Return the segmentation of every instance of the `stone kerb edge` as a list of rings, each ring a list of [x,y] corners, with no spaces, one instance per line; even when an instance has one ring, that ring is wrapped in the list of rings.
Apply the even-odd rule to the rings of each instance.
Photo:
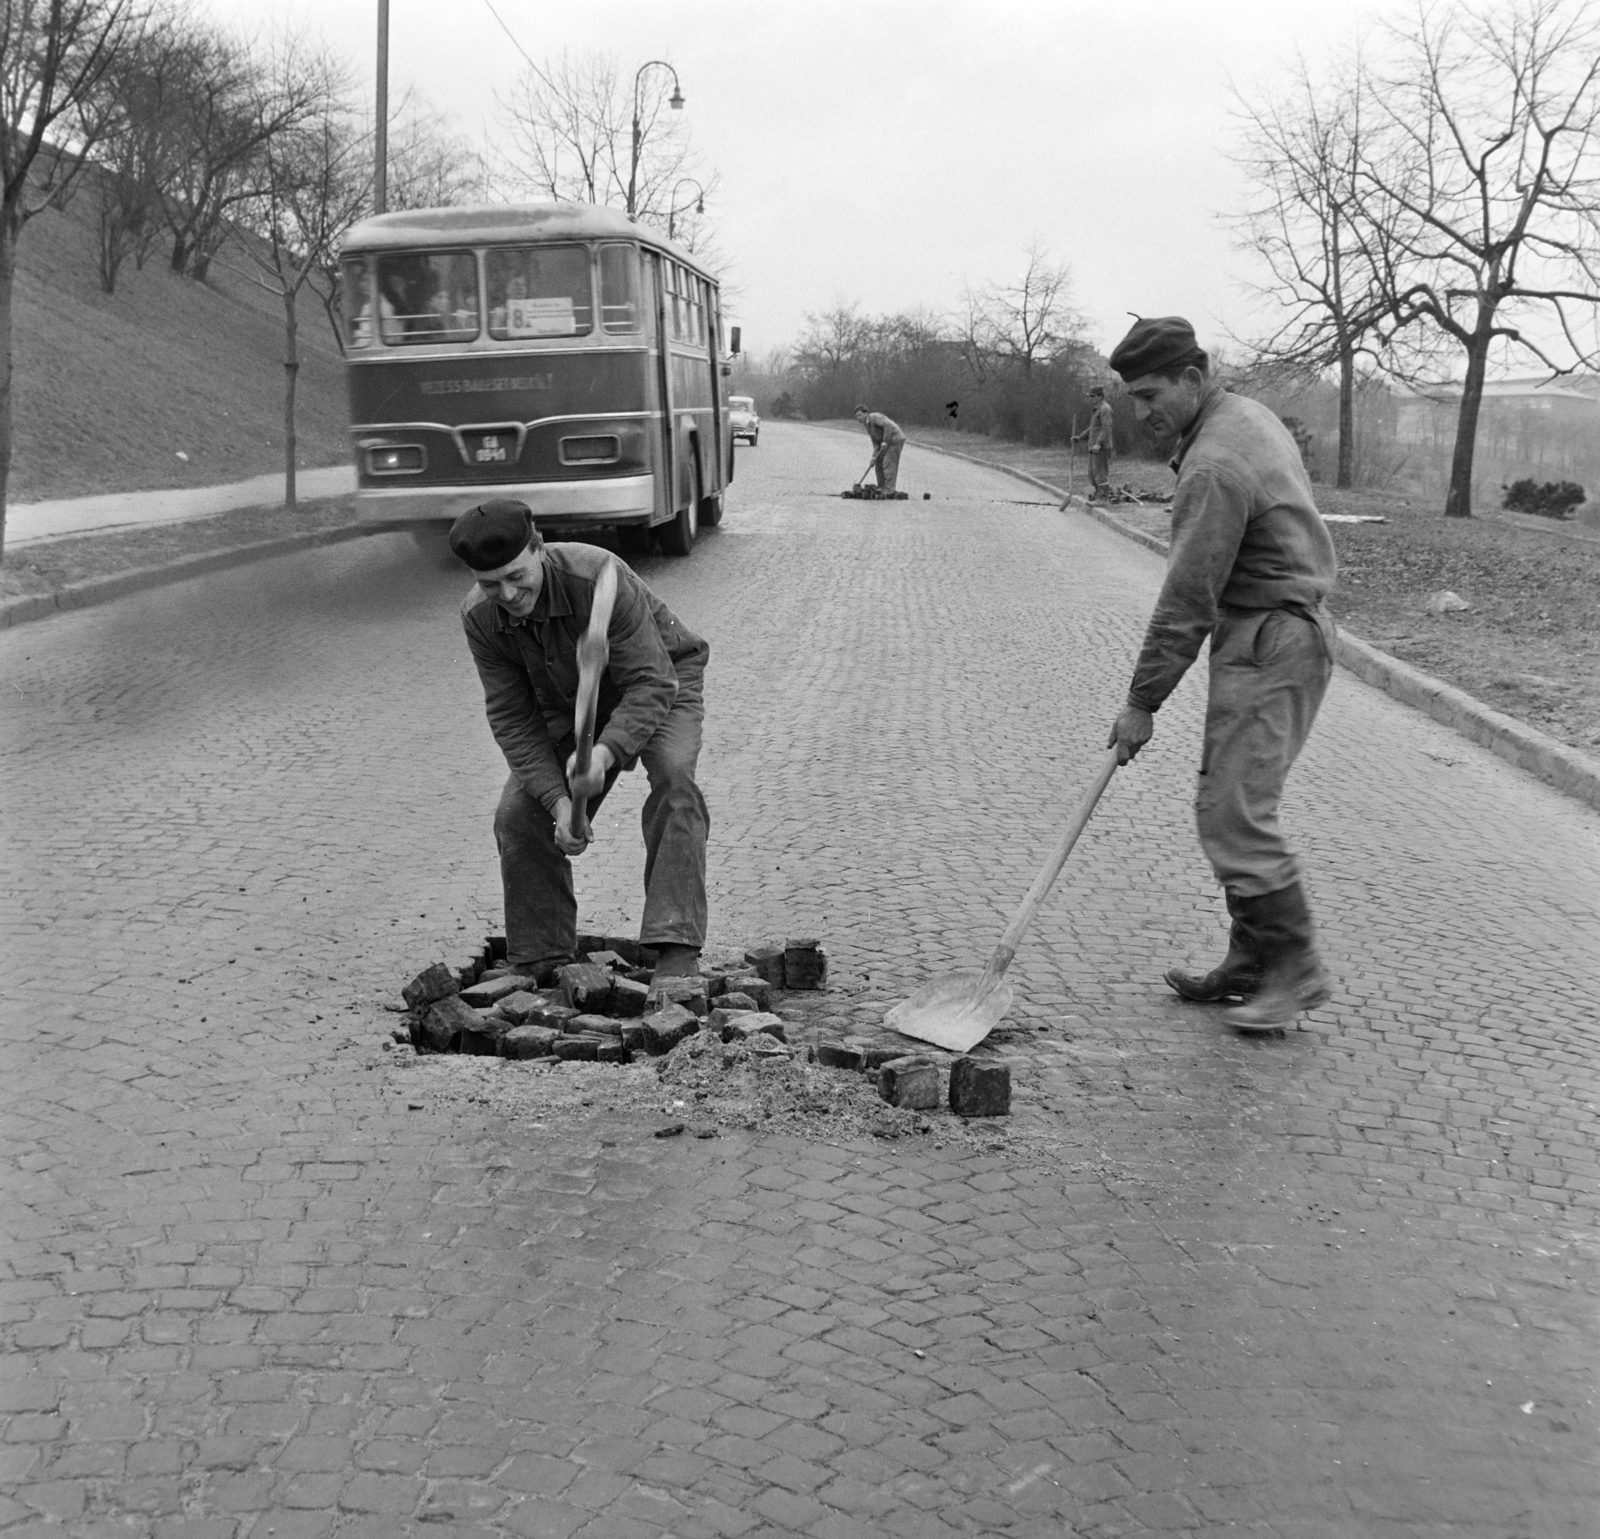
[[[8,628],[61,613],[105,603],[141,591],[263,559],[376,534],[392,532],[400,525],[375,522],[341,526],[327,530],[311,531],[199,553],[169,562],[130,570],[68,585],[51,593],[21,596],[0,604],[0,628]]]
[[[1524,723],[1495,710],[1465,692],[1415,668],[1341,629],[1338,656],[1339,664],[1402,703],[1416,709],[1572,797],[1600,810],[1600,762]],[[1126,524],[1076,493],[1069,498],[1058,487],[1024,472],[951,449],[914,440],[916,446],[983,466],[1045,490],[1113,531],[1165,557],[1169,543]]]

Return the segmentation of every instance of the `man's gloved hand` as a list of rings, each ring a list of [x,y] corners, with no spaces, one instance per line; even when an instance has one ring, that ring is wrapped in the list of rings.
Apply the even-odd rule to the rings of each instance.
[[[1128,705],[1118,714],[1107,742],[1107,748],[1117,748],[1119,766],[1128,764],[1153,735],[1153,717],[1151,713],[1136,706]]]
[[[581,855],[587,847],[589,841],[576,835],[572,828],[573,804],[570,798],[562,797],[557,805],[554,818],[555,826],[555,841],[560,851],[570,857]]]
[[[589,772],[580,778],[576,774],[577,757],[575,752],[569,756],[566,767],[566,776],[572,794],[592,798],[603,790],[606,778],[615,762],[611,750],[603,744],[596,744],[591,753]]]

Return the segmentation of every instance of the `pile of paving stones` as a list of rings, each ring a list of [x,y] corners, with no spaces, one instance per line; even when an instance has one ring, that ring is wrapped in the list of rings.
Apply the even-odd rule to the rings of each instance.
[[[838,1021],[819,1029],[808,1009],[791,1007],[790,995],[817,997],[827,982],[827,953],[815,938],[755,947],[716,962],[703,962],[698,975],[653,979],[655,952],[626,937],[585,935],[579,940],[580,959],[531,972],[507,963],[504,937],[489,937],[481,950],[453,963],[435,962],[402,989],[406,1012],[393,1040],[410,1044],[420,1053],[457,1053],[517,1060],[550,1059],[626,1064],[639,1055],[662,1057],[685,1045],[689,1056],[732,1067],[802,1062],[868,1075],[882,1099],[898,1109],[923,1110],[939,1106],[947,1085],[950,1108],[964,1117],[1006,1115],[1010,1108],[1010,1068],[992,1060],[957,1058],[946,1081],[932,1055],[908,1052],[906,1040],[887,1033],[837,1035]]]

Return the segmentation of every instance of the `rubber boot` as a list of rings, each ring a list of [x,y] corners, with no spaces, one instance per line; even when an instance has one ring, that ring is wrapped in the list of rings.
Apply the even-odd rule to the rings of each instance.
[[[1260,942],[1264,970],[1256,994],[1242,1005],[1226,1012],[1229,1024],[1242,1032],[1274,1031],[1294,1022],[1302,1013],[1326,1003],[1330,996],[1329,980],[1316,951],[1313,921],[1301,887],[1297,882],[1276,892],[1241,900],[1244,917]]]
[[[1175,967],[1164,974],[1165,980],[1184,1000],[1200,1003],[1221,1003],[1231,999],[1248,999],[1258,987],[1261,969],[1257,943],[1240,911],[1241,900],[1233,892],[1225,891],[1225,898],[1232,920],[1228,953],[1222,962],[1205,975],[1191,974]]]

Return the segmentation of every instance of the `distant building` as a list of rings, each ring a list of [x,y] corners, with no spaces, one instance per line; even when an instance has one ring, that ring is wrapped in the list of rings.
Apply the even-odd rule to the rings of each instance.
[[[1600,458],[1600,375],[1586,374],[1556,378],[1538,375],[1490,381],[1485,383],[1475,442],[1476,477],[1495,481],[1530,476],[1540,479],[1573,479],[1592,484]],[[1429,453],[1448,455],[1454,447],[1462,393],[1460,382],[1420,388],[1396,387],[1393,394],[1396,442]]]

